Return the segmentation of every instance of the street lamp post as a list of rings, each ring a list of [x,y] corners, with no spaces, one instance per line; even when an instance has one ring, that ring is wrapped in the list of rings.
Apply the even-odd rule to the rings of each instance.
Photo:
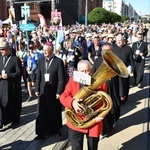
[[[87,26],[87,22],[88,12],[88,0],[86,0],[85,7],[85,26]]]

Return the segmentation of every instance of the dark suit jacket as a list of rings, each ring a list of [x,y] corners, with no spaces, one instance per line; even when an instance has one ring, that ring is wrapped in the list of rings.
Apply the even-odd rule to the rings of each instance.
[[[0,118],[3,117],[3,124],[6,125],[11,122],[19,122],[20,118],[21,110],[22,99],[21,88],[21,72],[22,74],[21,67],[21,63],[19,59],[15,56],[9,56],[11,57],[8,62],[5,68],[3,68],[3,56],[0,56],[0,74],[1,74],[3,69],[4,69],[6,74],[8,75],[8,79],[0,79],[0,108],[2,108],[2,117],[0,113]]]
[[[18,87],[19,85],[21,88],[21,83],[20,85],[21,79],[21,72],[22,74],[21,68],[21,64],[19,59],[15,56],[9,56],[11,57],[7,64],[5,68],[2,67],[4,67],[3,62],[3,56],[0,56],[0,74],[1,74],[3,69],[4,69],[6,74],[8,75],[8,79],[0,79],[0,86],[4,87],[3,88],[3,91],[4,93],[1,100],[2,100],[2,105],[5,107],[6,106],[9,99],[10,98],[14,97],[14,92],[15,88],[14,90],[16,84],[18,83]]]
[[[142,41],[141,47],[140,45],[138,48],[138,42],[134,42],[132,46],[132,51],[135,58],[135,56],[136,50],[140,50],[141,53],[143,53],[143,56],[146,57],[148,53],[148,51],[147,42]],[[141,59],[141,61],[139,62],[144,63],[145,61],[144,60],[146,59]]]
[[[51,74],[50,75],[49,79],[49,83],[51,84],[53,91],[55,91],[55,94],[61,94],[63,92],[65,83],[64,80],[64,66],[63,61],[59,58],[55,56],[54,56],[53,60],[49,68],[47,73]],[[40,94],[43,94],[44,93],[45,81],[44,75],[46,72],[45,61],[45,57],[44,57],[40,59],[38,63],[37,75],[36,80],[35,92],[40,92]]]

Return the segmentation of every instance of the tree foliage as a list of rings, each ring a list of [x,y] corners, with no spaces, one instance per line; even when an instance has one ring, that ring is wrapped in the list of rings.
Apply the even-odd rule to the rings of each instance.
[[[88,18],[88,23],[94,23],[92,24],[97,23],[97,24],[106,23],[112,23],[119,22],[123,22],[130,19],[128,18],[130,17],[125,16],[121,16],[114,12],[110,12],[105,9],[100,7],[98,7],[94,8],[90,13],[89,11]]]
[[[90,13],[89,11],[88,18],[88,22],[91,23],[98,23],[99,24],[105,22],[105,23],[109,23],[109,17],[110,13],[106,10],[105,9],[100,7],[98,7],[94,8]]]
[[[122,22],[126,21],[130,19],[128,16],[121,16],[121,22]]]
[[[111,12],[110,15],[110,20],[109,18],[110,22],[108,23],[112,23],[119,22],[121,21],[121,16],[114,12]]]

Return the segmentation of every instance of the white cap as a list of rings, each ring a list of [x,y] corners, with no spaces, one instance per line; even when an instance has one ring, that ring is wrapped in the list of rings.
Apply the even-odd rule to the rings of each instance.
[[[69,30],[65,31],[64,32],[65,35],[69,34]]]
[[[86,36],[87,37],[92,37],[92,34],[91,33],[87,33]]]

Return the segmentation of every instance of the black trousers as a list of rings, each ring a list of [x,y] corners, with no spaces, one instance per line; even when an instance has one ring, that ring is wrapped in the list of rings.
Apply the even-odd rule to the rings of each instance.
[[[69,139],[71,143],[72,149],[73,150],[83,150],[83,145],[84,133],[79,132],[71,129],[69,127],[68,129]],[[89,137],[88,133],[87,135],[86,133],[87,140],[87,144],[88,150],[97,150],[98,148],[99,137],[95,138],[96,137]]]

